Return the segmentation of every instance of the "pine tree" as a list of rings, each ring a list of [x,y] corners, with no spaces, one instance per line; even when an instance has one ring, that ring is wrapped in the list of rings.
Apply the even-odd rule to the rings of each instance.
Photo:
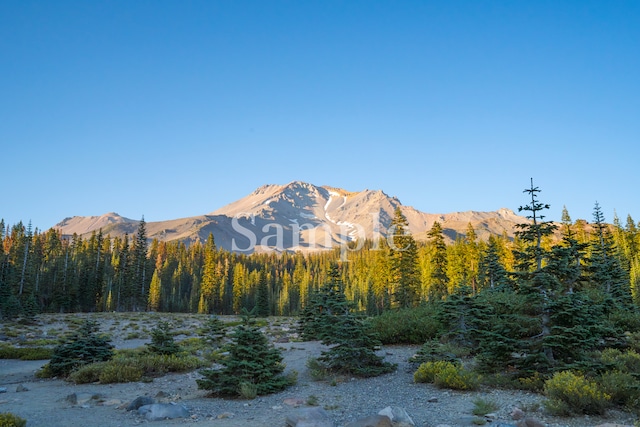
[[[479,272],[478,276],[479,286],[482,289],[500,290],[513,289],[513,284],[509,277],[508,273],[501,261],[499,253],[498,241],[496,237],[490,235],[487,248],[481,255],[479,263]]]
[[[256,292],[256,316],[261,317],[268,317],[270,314],[269,287],[267,273],[265,269],[262,269],[260,272],[258,286]]]
[[[293,383],[291,379],[283,375],[284,367],[280,350],[274,347],[260,329],[252,324],[251,315],[245,312],[242,325],[238,326],[232,336],[232,342],[225,347],[229,354],[221,363],[225,366],[221,369],[209,369],[201,371],[204,378],[197,380],[198,388],[211,391],[213,395],[235,397],[240,396],[242,384],[248,384],[255,387],[258,395],[265,395],[281,391]]]
[[[301,336],[305,339],[320,339],[324,345],[332,346],[329,350],[323,351],[318,360],[327,369],[336,373],[353,375],[363,377],[376,376],[394,371],[396,366],[387,362],[381,357],[375,354],[375,349],[380,343],[367,329],[363,322],[351,312],[351,303],[347,301],[344,291],[344,286],[339,269],[335,264],[330,267],[328,280],[322,288],[311,297],[309,306],[303,312],[300,323]]]
[[[306,341],[329,339],[334,332],[334,327],[339,317],[348,314],[352,308],[352,304],[348,302],[344,293],[344,285],[342,281],[339,269],[336,265],[332,265],[329,271],[327,280],[321,288],[311,294],[309,301],[301,313],[298,328],[301,338]]]
[[[157,325],[151,332],[151,342],[147,344],[149,350],[153,353],[164,355],[173,355],[180,352],[180,348],[174,339],[171,326],[168,321],[160,321]]]
[[[201,285],[201,294],[198,312],[205,314],[211,313],[217,305],[217,301],[219,282],[216,266],[216,250],[214,238],[212,233],[210,233],[207,239],[204,249],[204,262]]]
[[[596,201],[593,214],[594,220],[594,226],[596,233],[596,240],[592,242],[591,265],[589,269],[590,279],[597,287],[601,289],[614,299],[617,303],[626,305],[631,303],[631,295],[627,273],[622,267],[619,260],[616,256],[616,252],[610,230],[604,220],[604,216],[598,203]]]
[[[202,338],[208,345],[216,347],[220,344],[226,335],[226,327],[217,315],[212,315],[207,319],[199,333]]]
[[[47,367],[48,372],[53,376],[66,376],[74,370],[84,365],[96,362],[107,361],[113,357],[113,348],[107,336],[97,334],[99,327],[97,322],[93,320],[87,319],[80,328],[67,342],[56,347],[53,352],[52,357]]]
[[[546,345],[545,338],[551,334],[550,315],[550,303],[561,286],[558,280],[548,269],[543,269],[543,261],[548,258],[549,254],[542,245],[543,238],[554,233],[556,225],[548,221],[544,221],[545,216],[543,212],[551,206],[539,201],[538,194],[541,190],[533,185],[533,178],[530,187],[524,190],[530,197],[529,204],[519,207],[519,211],[526,211],[529,222],[517,225],[516,235],[524,244],[523,250],[515,251],[516,265],[515,275],[519,293],[527,298],[527,303],[532,314],[539,322],[539,333],[533,336],[527,337],[519,341],[523,351],[526,355],[522,363],[529,369],[543,371],[554,363],[553,349]]]
[[[145,306],[148,299],[148,289],[147,268],[149,263],[147,258],[148,246],[146,231],[146,224],[143,216],[139,224],[133,248],[133,258],[132,262],[133,270],[132,284],[137,291],[132,296],[132,308],[135,310]]]
[[[444,298],[448,293],[448,287],[449,281],[447,273],[447,250],[441,225],[438,221],[435,221],[428,233],[431,249],[430,253],[432,266],[429,278],[429,300],[439,300]]]
[[[390,273],[392,285],[394,289],[393,297],[398,306],[402,308],[415,307],[419,302],[420,297],[419,292],[420,286],[420,282],[417,259],[417,245],[408,228],[408,221],[398,206],[395,210],[395,215],[390,228],[393,232],[390,254]]]
[[[162,286],[160,277],[158,273],[158,270],[154,270],[151,282],[149,291],[148,304],[148,309],[151,311],[157,311],[161,310],[161,304],[162,298],[161,294]]]

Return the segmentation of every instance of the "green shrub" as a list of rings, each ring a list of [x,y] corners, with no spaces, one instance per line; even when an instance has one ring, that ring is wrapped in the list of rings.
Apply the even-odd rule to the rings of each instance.
[[[639,354],[633,350],[621,351],[617,349],[608,348],[603,351],[600,358],[604,365],[611,369],[617,370],[621,372],[629,373],[637,375],[640,375],[640,354]]]
[[[597,381],[603,392],[611,397],[611,403],[629,408],[633,410],[640,409],[640,384],[636,378],[629,373],[617,371],[608,371],[599,376]]]
[[[317,358],[312,357],[307,360],[306,364],[307,368],[312,380],[317,381],[322,381],[327,379],[329,375],[329,371],[323,364],[319,362]]]
[[[118,355],[108,362],[102,362],[86,365],[71,373],[67,379],[78,384],[96,382],[105,383],[122,383],[139,381],[145,377],[157,377],[170,372],[184,372],[194,370],[203,366],[204,362],[193,356],[158,355],[133,351],[127,351]]]
[[[119,363],[117,361],[113,361],[106,364],[100,373],[99,378],[100,383],[104,384],[133,382],[140,381],[143,376],[143,369],[138,366]]]
[[[53,349],[41,347],[20,347],[4,346],[0,346],[0,359],[9,359],[32,360],[46,360],[51,358],[53,353]]]
[[[7,412],[5,413],[0,413],[0,427],[26,427],[27,421],[11,413]]]
[[[109,362],[98,362],[94,363],[80,367],[75,371],[70,374],[67,379],[72,382],[76,384],[84,384],[98,382],[100,379],[100,375],[104,369],[105,365]]]
[[[544,392],[548,399],[544,404],[550,412],[555,415],[566,416],[578,414],[597,415],[602,415],[609,404],[611,396],[602,391],[595,382],[584,377],[583,375],[574,373],[570,371],[557,372],[551,379],[545,381]]]
[[[491,400],[481,398],[477,398],[474,402],[474,407],[472,411],[473,414],[479,416],[483,416],[490,413],[497,411],[499,408],[495,402]]]
[[[460,364],[446,361],[434,361],[424,363],[420,365],[414,374],[414,382],[421,382],[434,383],[437,387],[454,389],[459,390],[474,390],[478,388],[480,384],[480,377],[474,372],[463,368]]]
[[[241,398],[246,399],[253,399],[257,397],[258,392],[258,388],[256,384],[246,381],[244,381],[239,384],[239,389],[238,393]]]
[[[439,308],[436,304],[427,304],[421,307],[385,311],[381,315],[374,317],[369,320],[369,326],[383,344],[422,344],[438,336],[442,329],[442,325],[437,319],[437,315]]]

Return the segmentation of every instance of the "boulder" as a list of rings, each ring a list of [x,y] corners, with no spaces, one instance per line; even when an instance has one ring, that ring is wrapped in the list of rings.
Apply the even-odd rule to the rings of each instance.
[[[300,408],[296,410],[291,414],[286,417],[285,423],[286,427],[334,427],[326,411],[320,407],[308,407],[304,408]]]
[[[186,418],[190,416],[188,409],[184,405],[180,405],[173,403],[152,403],[154,404],[144,405],[138,408],[138,413],[150,421],[154,421],[179,418]]]
[[[524,418],[525,416],[525,414],[523,410],[517,407],[514,407],[510,415],[511,415],[512,419],[515,420],[520,420]]]
[[[545,427],[546,425],[540,421],[534,418],[530,418],[528,417],[521,420],[515,425],[518,427]]]
[[[412,427],[416,425],[404,408],[398,407],[394,407],[388,406],[380,411],[377,415],[386,416],[390,419],[392,427]]]
[[[137,410],[141,407],[146,405],[150,405],[156,403],[154,399],[150,397],[146,396],[139,396],[129,403],[127,407],[126,408],[127,411]]]
[[[375,415],[364,418],[349,423],[344,427],[394,427],[389,417],[385,415]]]
[[[23,385],[21,384],[16,387],[16,392],[25,392],[29,391],[29,389]]]

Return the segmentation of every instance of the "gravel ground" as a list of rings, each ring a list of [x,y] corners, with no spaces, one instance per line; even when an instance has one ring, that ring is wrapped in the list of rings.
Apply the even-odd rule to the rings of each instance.
[[[205,392],[197,389],[195,380],[200,376],[197,372],[168,375],[148,383],[74,385],[58,380],[38,380],[32,375],[42,362],[0,361],[0,387],[6,387],[8,392],[0,394],[0,412],[12,412],[28,420],[28,427],[63,427],[96,425],[108,427],[129,426],[149,423],[157,427],[184,424],[226,427],[254,426],[259,427],[283,427],[287,416],[298,409],[289,403],[291,399],[298,400],[303,407],[311,400],[316,400],[318,405],[324,407],[336,426],[342,426],[357,419],[375,414],[386,406],[398,406],[404,408],[418,426],[471,426],[473,401],[480,397],[495,402],[500,408],[495,412],[498,418],[488,425],[500,422],[512,422],[509,414],[515,405],[528,410],[527,414],[542,421],[551,427],[572,427],[595,426],[606,422],[632,425],[635,418],[628,414],[612,412],[605,418],[552,418],[541,411],[543,396],[525,392],[508,390],[482,390],[474,392],[459,392],[437,389],[429,384],[413,384],[413,366],[406,361],[418,350],[416,346],[385,346],[381,351],[388,361],[399,364],[396,373],[368,379],[343,379],[333,384],[323,381],[312,381],[306,368],[307,358],[319,356],[324,346],[315,342],[277,344],[282,350],[287,369],[298,371],[298,383],[283,392],[250,400],[232,400],[207,397]],[[138,396],[155,397],[159,391],[165,394],[159,401],[170,401],[185,405],[192,415],[189,419],[148,422],[134,412],[128,412],[122,407]],[[79,402],[73,405],[64,398],[75,392]],[[16,387],[21,384],[29,389],[25,392],[16,392]]]

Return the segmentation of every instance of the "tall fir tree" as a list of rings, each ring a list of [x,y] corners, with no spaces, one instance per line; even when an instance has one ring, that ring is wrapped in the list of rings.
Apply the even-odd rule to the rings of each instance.
[[[448,294],[449,280],[447,273],[448,264],[447,257],[447,249],[441,224],[437,221],[435,221],[428,233],[430,249],[430,253],[431,271],[429,276],[428,291],[428,296],[429,300],[441,300]]]
[[[395,301],[398,307],[403,308],[414,307],[420,302],[420,278],[418,268],[417,246],[415,240],[411,234],[408,226],[408,222],[406,218],[399,207],[397,207],[390,228],[393,232],[392,239],[393,245],[390,244],[390,276],[392,285],[394,290],[393,295]]]
[[[267,317],[270,315],[269,280],[267,272],[265,268],[260,270],[258,284],[256,292],[256,301],[255,312],[256,316],[261,317]]]

